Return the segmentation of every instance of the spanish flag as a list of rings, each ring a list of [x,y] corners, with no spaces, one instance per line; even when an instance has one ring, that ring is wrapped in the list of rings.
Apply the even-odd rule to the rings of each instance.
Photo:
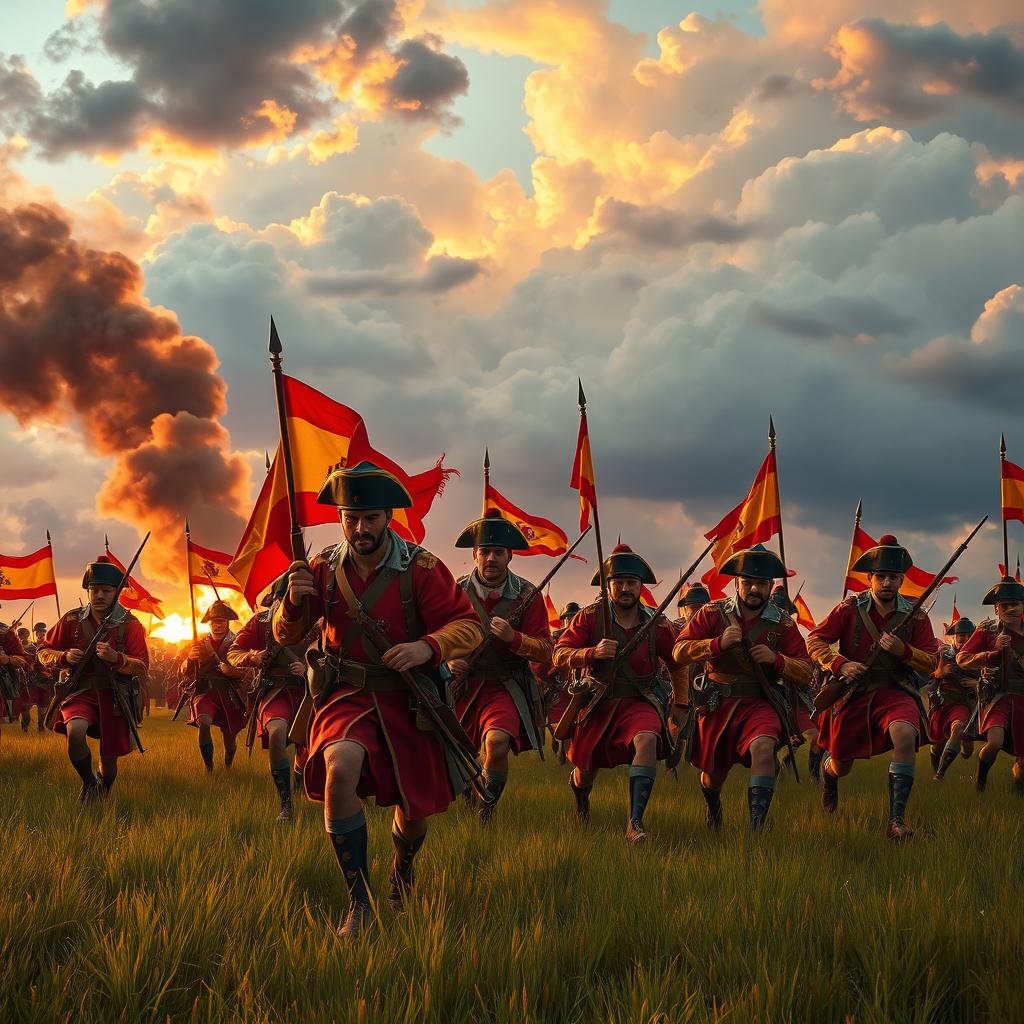
[[[809,630],[816,628],[816,623],[804,598],[798,593],[794,598],[794,604],[797,610],[796,620],[799,625]]]
[[[215,586],[218,590],[223,589],[239,591],[242,589],[237,580],[230,574],[229,567],[232,560],[231,554],[204,547],[187,538],[189,583],[196,585]]]
[[[846,590],[853,593],[861,593],[869,589],[869,582],[866,574],[853,572],[852,566],[866,550],[876,546],[878,542],[858,526],[855,530],[848,562],[846,581]],[[900,594],[911,600],[916,600],[928,587],[936,576],[915,565],[906,572]],[[951,584],[959,581],[959,577],[951,576],[942,578],[941,584]]]
[[[57,594],[52,547],[48,544],[34,552],[25,556],[0,555],[0,599],[7,600],[33,599]]]
[[[580,528],[581,533],[588,528],[590,521],[590,511],[597,505],[595,478],[588,429],[586,413],[582,411],[570,483],[570,487],[578,491],[580,498]]]
[[[948,632],[951,626],[957,622],[961,617],[957,607],[957,598],[955,592],[954,594],[952,612],[950,623],[943,623],[944,628],[944,632]],[[1000,574],[1005,576],[1005,573]]]
[[[558,611],[552,601],[548,592],[544,591],[543,597],[548,621],[549,628],[553,631],[561,628],[561,621]]]
[[[659,603],[649,588],[645,585],[641,585],[640,601],[642,605],[653,610],[658,608]]]
[[[129,575],[127,583],[120,593],[119,602],[125,608],[150,614],[161,619],[165,616],[159,601],[145,588]],[[105,543],[105,558],[124,573],[127,567],[113,554]]]
[[[1024,468],[1003,459],[1001,463],[1001,496],[1002,516],[1004,520],[1015,520],[1024,521]]]
[[[337,522],[337,509],[317,503],[316,498],[330,470],[339,464],[352,465],[367,459],[396,476],[408,489],[414,501],[413,508],[395,510],[391,525],[399,536],[419,544],[425,535],[423,520],[454,469],[442,467],[443,455],[431,470],[412,476],[370,445],[363,419],[359,414],[295,378],[283,377],[287,429],[290,442],[299,526],[305,527]],[[280,444],[229,569],[251,606],[259,594],[291,564],[290,521],[285,468]]]
[[[525,555],[547,555],[556,557],[564,554],[568,546],[567,535],[556,525],[547,519],[524,512],[507,499],[488,482],[485,487],[484,496],[484,515],[491,509],[497,509],[502,516],[514,524],[523,533],[530,545],[528,549],[515,553]]]

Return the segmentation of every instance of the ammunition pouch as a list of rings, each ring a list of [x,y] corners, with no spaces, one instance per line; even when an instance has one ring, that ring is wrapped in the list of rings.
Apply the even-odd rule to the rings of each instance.
[[[750,676],[728,674],[716,672],[706,674],[718,689],[720,697],[737,697],[758,698],[763,697],[762,691],[756,680]]]

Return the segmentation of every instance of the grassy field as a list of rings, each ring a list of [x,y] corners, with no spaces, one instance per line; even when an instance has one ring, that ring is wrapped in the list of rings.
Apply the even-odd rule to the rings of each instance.
[[[626,782],[623,769],[599,779],[590,829],[575,827],[564,769],[531,755],[518,760],[495,824],[485,832],[461,803],[435,823],[419,863],[419,891],[409,911],[398,917],[382,906],[379,927],[354,947],[334,936],[345,898],[317,805],[298,800],[294,827],[274,828],[275,800],[263,752],[206,778],[195,747],[195,732],[159,712],[142,729],[148,754],[127,759],[110,800],[81,810],[75,802],[78,786],[58,738],[4,725],[0,742],[0,965],[0,1014],[4,1021],[291,1021],[938,1022],[1022,1020],[1019,911],[1024,869],[1023,802],[1009,786],[1009,758],[999,760],[983,802],[972,791],[973,763],[956,762],[944,787],[932,784],[924,751],[908,816],[918,835],[901,849],[884,843],[885,759],[858,768],[843,785],[840,813],[826,821],[811,784],[781,783],[768,832],[754,841],[746,834],[745,772],[735,772],[726,790],[726,827],[719,835],[706,832],[695,775],[660,776],[647,817],[652,840],[643,848],[628,848],[622,838]],[[373,885],[382,892],[390,859],[389,812],[369,809]]]

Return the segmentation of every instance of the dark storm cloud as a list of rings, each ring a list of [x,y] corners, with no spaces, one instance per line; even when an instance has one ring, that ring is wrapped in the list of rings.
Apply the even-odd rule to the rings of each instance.
[[[713,216],[694,218],[680,211],[651,206],[642,206],[614,199],[608,199],[601,206],[597,215],[597,227],[601,232],[621,234],[631,241],[642,246],[663,249],[682,248],[700,242],[731,243],[751,237],[759,230],[755,225],[740,223],[731,219]]]
[[[440,40],[432,35],[403,41],[393,53],[399,62],[398,71],[385,85],[391,108],[404,116],[415,119],[436,119],[442,116],[443,110],[451,101],[468,90],[469,80],[467,69],[461,60],[440,51]]]

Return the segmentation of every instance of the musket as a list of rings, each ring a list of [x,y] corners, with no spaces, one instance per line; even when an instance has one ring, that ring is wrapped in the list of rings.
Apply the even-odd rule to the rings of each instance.
[[[986,514],[953,553],[928,586],[915,601],[906,617],[888,632],[895,633],[910,624],[932,594],[941,584],[946,574],[952,566],[962,555],[971,541],[989,518]],[[822,685],[814,699],[814,705],[818,712],[823,711],[840,701],[848,701],[855,693],[859,684],[859,679],[851,682],[840,676],[833,676]],[[865,671],[871,668],[880,656],[883,650],[877,642],[873,642],[863,663]]]
[[[596,705],[608,690],[609,680],[613,680],[618,669],[655,626],[665,610],[692,575],[714,545],[714,539],[705,548],[666,595],[650,619],[639,628],[617,653],[603,679],[585,683],[581,680],[568,686],[570,699],[563,714],[552,731],[553,738],[560,741],[567,740],[571,735],[579,717],[585,707]]]
[[[11,625],[10,629],[16,631],[18,627],[31,610],[35,603],[34,598],[28,606]]]
[[[73,668],[68,678],[64,684],[55,683],[53,696],[44,717],[44,722],[50,722],[65,694],[74,693],[78,680],[95,652],[95,649],[104,633],[111,625],[110,621],[119,607],[119,596],[128,583],[130,575],[149,539],[151,534],[147,532],[116,588],[109,610],[103,618],[83,652],[83,656]],[[113,669],[108,666],[107,670],[110,678],[112,697],[118,709],[128,725],[133,741],[140,753],[145,753],[136,724],[134,714],[128,706]]]

